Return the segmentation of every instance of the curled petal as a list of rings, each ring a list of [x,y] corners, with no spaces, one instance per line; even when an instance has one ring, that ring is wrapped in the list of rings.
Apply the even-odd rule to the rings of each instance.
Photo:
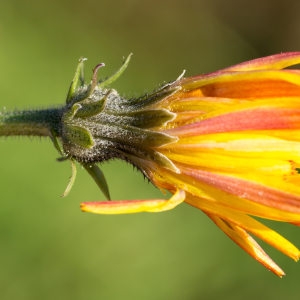
[[[183,190],[179,190],[168,200],[160,199],[144,200],[122,201],[116,201],[94,202],[87,202],[81,203],[81,210],[85,212],[89,212],[99,214],[123,214],[145,212],[160,212],[170,210],[174,208],[185,200],[185,193]]]

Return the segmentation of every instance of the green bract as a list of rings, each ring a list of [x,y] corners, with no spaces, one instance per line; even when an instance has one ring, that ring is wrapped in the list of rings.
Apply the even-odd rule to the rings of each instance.
[[[175,114],[164,108],[160,108],[157,103],[176,92],[180,87],[176,85],[177,81],[163,86],[155,92],[136,99],[126,99],[120,96],[117,91],[109,87],[124,71],[128,65],[131,55],[129,55],[119,70],[105,81],[98,81],[98,71],[105,64],[98,64],[95,68],[90,82],[86,82],[84,78],[84,58],[80,59],[72,82],[68,92],[65,106],[41,110],[33,110],[8,112],[4,111],[0,113],[0,135],[22,135],[47,136],[51,138],[55,147],[61,155],[59,161],[70,160],[72,165],[72,175],[63,196],[67,195],[75,181],[76,169],[75,162],[79,162],[88,172],[96,182],[106,197],[110,198],[108,187],[104,176],[97,164],[109,159],[118,158],[129,162],[144,172],[142,167],[145,162],[157,164],[175,172],[179,172],[175,165],[164,155],[154,149],[158,147],[177,141],[177,138],[155,130],[175,118]]]
[[[127,161],[139,168],[139,162],[147,160],[158,163],[176,172],[178,171],[172,162],[162,154],[151,149],[177,140],[177,138],[150,129],[158,127],[175,118],[175,114],[165,109],[158,109],[153,106],[157,101],[170,95],[178,89],[170,84],[166,85],[154,93],[140,98],[127,100],[121,97],[116,90],[107,87],[121,75],[128,65],[131,55],[130,55],[119,70],[112,76],[104,81],[98,81],[97,76],[98,71],[104,64],[97,65],[94,70],[91,82],[87,84],[84,79],[84,59],[80,59],[75,75],[70,87],[65,106],[62,114],[60,132],[54,140],[56,146],[64,158],[80,162],[88,172],[92,176],[107,198],[109,198],[108,188],[103,174],[96,164],[112,158],[119,158]],[[73,162],[73,174],[67,189],[67,193],[74,181],[76,170]]]

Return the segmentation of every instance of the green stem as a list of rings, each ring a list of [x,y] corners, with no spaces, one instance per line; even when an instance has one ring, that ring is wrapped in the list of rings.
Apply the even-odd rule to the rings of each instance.
[[[63,111],[63,108],[51,108],[49,109],[34,110],[14,111],[4,111],[0,112],[0,136],[18,136],[22,135],[29,136],[52,136],[54,133],[56,136],[60,136],[61,130],[61,119]]]

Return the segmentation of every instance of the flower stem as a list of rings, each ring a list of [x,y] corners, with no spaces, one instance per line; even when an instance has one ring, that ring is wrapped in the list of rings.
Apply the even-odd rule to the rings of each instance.
[[[34,110],[14,111],[5,111],[0,112],[0,136],[19,136],[23,135],[28,136],[51,136],[55,133],[55,136],[60,136],[61,128],[61,117],[63,112],[63,108],[51,108],[49,109]]]

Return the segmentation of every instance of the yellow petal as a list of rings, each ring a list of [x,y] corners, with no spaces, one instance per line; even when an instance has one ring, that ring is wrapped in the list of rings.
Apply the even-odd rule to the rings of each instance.
[[[231,172],[232,174],[239,173],[264,172],[268,172],[272,173],[272,176],[279,176],[288,175],[294,170],[294,165],[290,161],[277,159],[260,158],[252,159],[250,164],[249,159],[241,157],[237,157],[233,158],[229,155],[216,154],[209,152],[196,152],[191,155],[183,154],[178,154],[174,152],[169,153],[166,151],[160,151],[169,157],[175,164],[182,163],[192,166],[196,168],[209,169],[215,171],[221,170],[224,172]]]
[[[175,174],[168,171],[160,169],[158,174],[155,169],[150,172],[153,183],[163,189],[167,189],[171,190],[175,187],[185,190],[199,199],[212,203],[216,202],[235,210],[243,213],[268,219],[293,223],[300,223],[300,214],[296,212],[286,211],[282,210],[281,208],[269,207],[260,203],[252,201],[224,191],[210,184],[196,180],[192,177],[181,174]],[[243,188],[241,185],[239,188]],[[300,193],[296,193],[297,196]],[[284,201],[284,197],[282,201]]]
[[[174,208],[185,200],[185,192],[182,190],[177,190],[175,194],[168,200],[160,199],[143,200],[123,201],[116,201],[94,202],[87,202],[81,203],[81,210],[85,212],[89,212],[99,214],[124,214],[144,212],[160,212],[170,210]]]
[[[277,54],[248,61],[232,66],[222,70],[223,71],[249,71],[253,70],[274,69],[282,69],[290,66],[295,65],[300,63],[300,52],[289,52],[285,53]]]
[[[202,199],[197,199],[196,197],[188,196],[186,202],[193,206],[198,208],[203,211],[211,217],[213,215],[223,219],[230,223],[234,224],[240,227],[253,234],[270,245],[296,261],[300,259],[300,253],[299,249],[286,239],[279,234],[273,230],[247,215],[237,211],[223,204],[217,203],[211,203]]]
[[[182,138],[176,143],[163,146],[162,148],[177,153],[182,153],[187,155],[191,153],[210,151],[212,153],[226,154],[232,156],[233,160],[237,156],[241,156],[245,158],[262,158],[288,160],[300,160],[300,143],[296,140],[300,137],[295,137],[296,141],[290,136],[291,140],[276,137],[270,136],[273,132],[271,129],[269,136],[266,131],[235,132],[211,134],[208,134]],[[274,135],[278,135],[287,136],[289,131],[285,130],[274,130]],[[300,133],[298,129],[295,134]]]
[[[253,70],[255,71],[241,72],[224,72],[187,78],[182,80],[182,86],[185,90],[182,92],[178,92],[178,94],[182,94],[182,99],[185,95],[190,96],[187,91],[191,91],[194,96],[196,91],[201,90],[201,95],[211,97],[246,98],[251,98],[255,97],[257,98],[271,96],[275,97],[284,96],[299,96],[300,74],[298,71],[286,70]]]
[[[249,254],[264,266],[278,276],[281,277],[285,275],[284,271],[269,257],[257,243],[245,230],[234,224],[228,223],[224,221],[220,218],[215,216],[209,215],[209,216],[220,229],[237,244]]]

